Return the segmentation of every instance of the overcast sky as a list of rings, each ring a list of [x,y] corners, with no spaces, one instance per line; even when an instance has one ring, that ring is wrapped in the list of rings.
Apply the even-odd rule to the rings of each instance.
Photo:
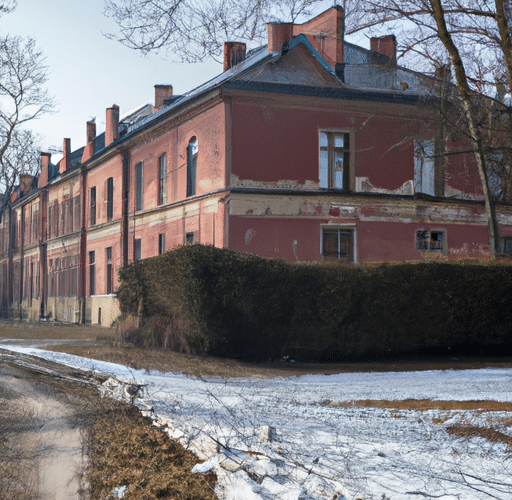
[[[105,109],[115,104],[119,105],[121,115],[147,102],[154,102],[154,84],[173,84],[175,94],[183,93],[206,81],[222,71],[221,65],[213,62],[202,64],[179,64],[171,63],[158,56],[142,57],[139,53],[105,37],[102,33],[116,31],[115,23],[103,15],[103,0],[18,0],[18,8],[12,13],[0,17],[0,33],[35,38],[38,48],[44,52],[50,75],[47,87],[57,103],[56,112],[31,122],[31,128],[41,135],[41,145],[44,150],[54,146],[62,148],[63,138],[70,138],[73,151],[85,145],[87,121],[96,116],[97,134],[105,130]]]

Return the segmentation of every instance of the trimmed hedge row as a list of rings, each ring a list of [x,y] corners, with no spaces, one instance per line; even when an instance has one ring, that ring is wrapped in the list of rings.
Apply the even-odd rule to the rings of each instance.
[[[512,344],[512,265],[501,264],[429,262],[415,263],[342,265],[337,263],[323,264],[294,264],[197,244],[180,247],[163,255],[135,263],[120,270],[120,286],[118,292],[122,311],[142,318],[165,317],[179,325],[190,349],[196,353],[253,360],[277,358],[287,354],[299,360],[333,361],[426,352],[434,354],[455,353],[510,353]]]

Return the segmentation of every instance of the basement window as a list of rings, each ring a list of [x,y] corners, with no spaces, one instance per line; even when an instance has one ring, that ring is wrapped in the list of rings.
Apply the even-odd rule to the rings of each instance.
[[[321,251],[323,260],[334,260],[342,262],[355,262],[354,241],[354,230],[345,228],[330,228],[324,227],[322,230],[322,246]]]
[[[508,256],[512,256],[512,237],[508,236],[502,238],[502,250],[503,254]]]
[[[446,251],[446,231],[433,231],[422,229],[416,231],[416,249],[423,252],[437,252],[442,253]]]

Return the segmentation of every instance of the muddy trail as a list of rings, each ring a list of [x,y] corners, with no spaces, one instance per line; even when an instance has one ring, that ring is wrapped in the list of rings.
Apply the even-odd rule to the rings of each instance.
[[[81,500],[87,498],[87,486],[84,482],[83,475],[85,462],[84,441],[88,428],[101,405],[101,401],[88,381],[88,375],[73,371],[65,367],[50,366],[27,357],[0,352],[0,488],[3,498],[18,500],[32,499],[49,500]]]

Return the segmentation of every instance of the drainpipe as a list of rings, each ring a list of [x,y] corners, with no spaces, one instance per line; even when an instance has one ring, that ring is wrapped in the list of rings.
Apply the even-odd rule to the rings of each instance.
[[[40,242],[39,246],[40,250],[40,288],[39,292],[40,302],[40,319],[44,320],[46,316],[46,304],[48,293],[48,280],[47,276],[48,272],[47,253],[47,205],[48,193],[46,189],[41,191],[40,220]]]
[[[13,307],[14,299],[14,294],[13,285],[14,281],[13,276],[13,272],[14,268],[13,263],[13,255],[14,251],[13,246],[14,245],[13,230],[12,207],[9,203],[7,212],[8,218],[8,284],[8,307],[10,307],[10,314],[7,315],[12,318]]]
[[[129,259],[129,177],[130,155],[126,149],[121,152],[122,156],[123,173],[122,180],[122,191],[123,195],[122,206],[122,217],[121,238],[122,260],[122,266],[128,265]]]
[[[86,261],[87,255],[86,212],[86,201],[87,185],[86,170],[82,167],[80,174],[80,206],[81,210],[80,219],[80,246],[79,257],[80,273],[79,277],[80,281],[79,292],[79,317],[78,322],[84,324],[85,322],[85,311],[86,289]]]
[[[24,283],[24,255],[25,233],[25,225],[26,227],[25,218],[25,206],[23,205],[20,212],[21,216],[21,221],[20,228],[21,226],[20,249],[20,273],[19,296],[19,319],[22,320],[22,306]]]

